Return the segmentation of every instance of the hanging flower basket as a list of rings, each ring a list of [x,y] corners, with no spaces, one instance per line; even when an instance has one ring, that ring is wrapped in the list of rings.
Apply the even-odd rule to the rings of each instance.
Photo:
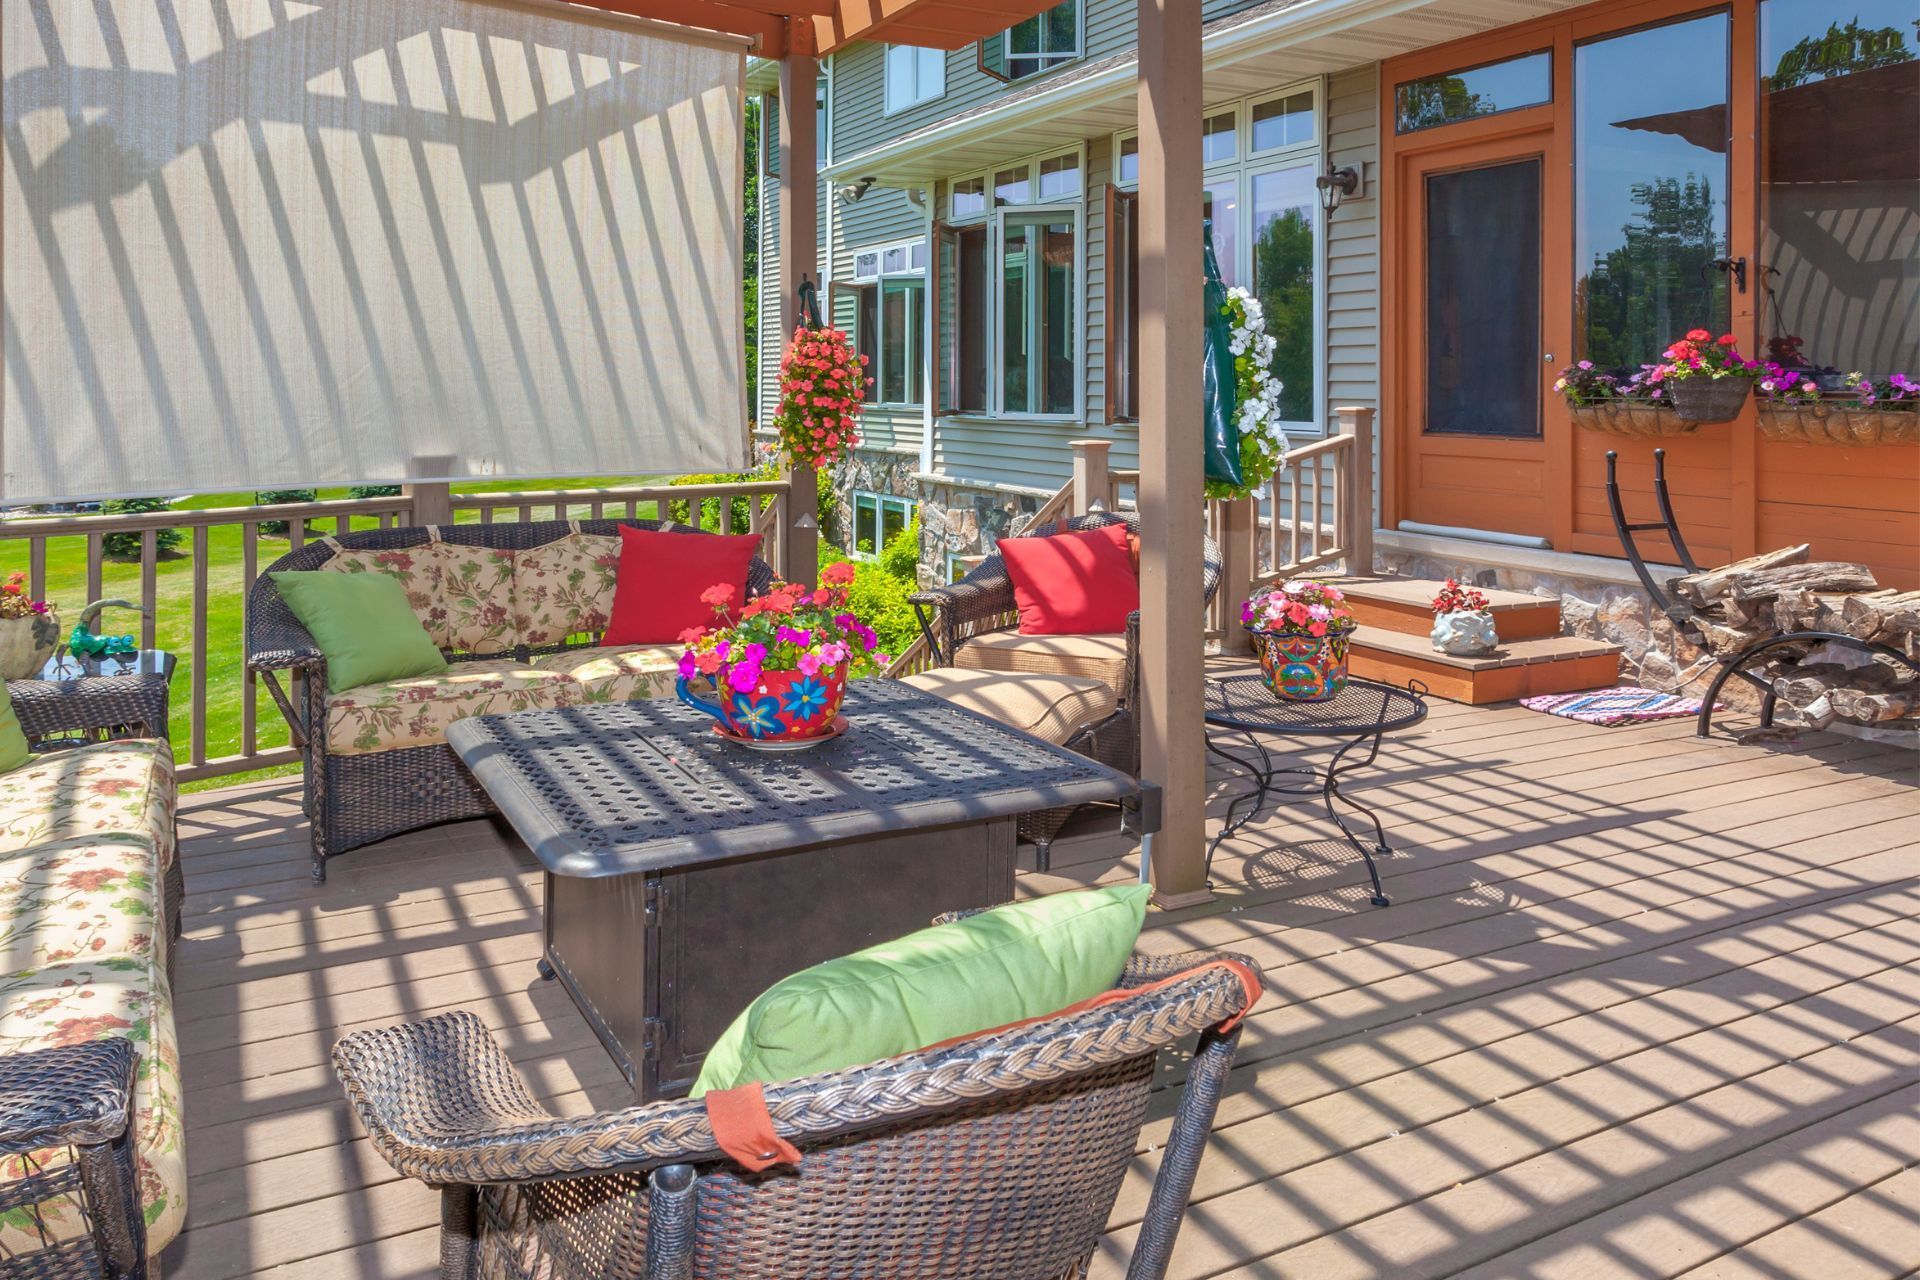
[[[1910,409],[1861,407],[1815,403],[1785,403],[1762,401],[1758,410],[1758,425],[1764,438],[1784,442],[1844,446],[1875,446],[1920,443],[1920,414]]]
[[[854,351],[846,333],[836,328],[802,326],[795,330],[781,365],[781,401],[774,419],[782,450],[791,461],[818,469],[829,468],[859,444],[858,422],[870,380],[865,373],[867,357]]]
[[[1633,438],[1657,438],[1691,433],[1697,430],[1699,422],[1681,418],[1670,405],[1643,399],[1620,398],[1595,404],[1571,406],[1569,410],[1573,425],[1580,429]]]
[[[1752,391],[1752,378],[1736,375],[1716,378],[1702,375],[1679,378],[1668,378],[1665,383],[1674,411],[1681,419],[1695,423],[1716,423],[1730,421],[1737,417]]]
[[[1281,425],[1282,382],[1270,372],[1277,342],[1267,330],[1262,303],[1245,288],[1228,288],[1225,313],[1229,323],[1229,351],[1234,358],[1236,381],[1235,422],[1239,435],[1239,456],[1244,483],[1240,488],[1209,479],[1204,487],[1209,499],[1238,499],[1263,493],[1274,475],[1285,468],[1288,442]]]

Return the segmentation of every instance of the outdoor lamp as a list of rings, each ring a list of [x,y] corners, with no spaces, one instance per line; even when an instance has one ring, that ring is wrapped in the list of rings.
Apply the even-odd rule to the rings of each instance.
[[[1361,181],[1359,172],[1351,167],[1341,167],[1315,177],[1315,185],[1319,192],[1323,211],[1330,215],[1337,209],[1345,197],[1356,194]]]

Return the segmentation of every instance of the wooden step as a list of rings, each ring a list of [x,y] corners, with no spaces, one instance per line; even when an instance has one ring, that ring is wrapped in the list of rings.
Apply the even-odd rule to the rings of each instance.
[[[1329,577],[1321,579],[1339,587],[1345,594],[1357,620],[1364,625],[1425,637],[1431,634],[1433,618],[1430,602],[1445,584],[1432,580],[1386,577]],[[1559,636],[1562,624],[1557,600],[1523,593],[1484,589],[1502,642]]]
[[[1513,700],[1524,697],[1611,687],[1618,683],[1620,646],[1574,637],[1553,636],[1505,641],[1489,657],[1458,657],[1435,652],[1426,637],[1364,624],[1355,631],[1349,650],[1350,674],[1403,687],[1415,678],[1440,697],[1475,705]]]

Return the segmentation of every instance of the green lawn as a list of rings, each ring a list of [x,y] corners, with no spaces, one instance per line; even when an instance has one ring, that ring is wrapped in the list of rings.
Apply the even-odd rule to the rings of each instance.
[[[230,525],[209,530],[206,735],[208,759],[240,752],[244,655],[241,628],[242,596],[242,528]],[[170,730],[177,757],[184,761],[190,753],[193,568],[190,532],[185,530],[177,552],[158,563],[156,578],[156,639],[159,647],[175,652],[180,664],[173,681]],[[50,539],[47,550],[47,595],[59,611],[63,630],[70,629],[87,602],[84,537]],[[583,489],[647,483],[645,479],[598,477],[553,481],[508,480],[455,484],[455,494],[560,488]],[[138,601],[140,591],[139,563],[108,560],[104,567],[103,597]],[[258,694],[257,741],[262,750],[288,743],[283,717],[263,687]],[[204,509],[249,505],[251,494],[198,495],[176,504],[183,509]],[[28,547],[25,540],[0,540],[0,573],[27,568]],[[131,612],[108,611],[100,625],[106,632],[139,634],[140,619]],[[185,785],[192,790],[295,771],[295,765]],[[262,572],[287,549],[285,538],[261,538],[257,565]],[[377,528],[377,519],[355,519],[354,528]],[[343,490],[321,490],[321,499],[346,498]],[[461,513],[461,522],[477,519],[472,513]],[[27,522],[15,521],[8,526],[21,529]]]

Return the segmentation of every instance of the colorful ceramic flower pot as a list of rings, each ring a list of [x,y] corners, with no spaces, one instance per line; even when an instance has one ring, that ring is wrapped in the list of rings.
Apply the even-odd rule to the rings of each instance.
[[[1249,628],[1260,661],[1264,683],[1280,700],[1310,702],[1330,700],[1346,687],[1349,643],[1352,631],[1350,627],[1324,636],[1271,632]]]
[[[844,663],[809,676],[799,671],[765,671],[755,689],[737,692],[728,682],[724,668],[715,682],[715,701],[693,693],[686,678],[677,681],[678,696],[686,704],[713,717],[727,733],[739,738],[765,742],[790,741],[831,735],[844,696],[848,666]]]

